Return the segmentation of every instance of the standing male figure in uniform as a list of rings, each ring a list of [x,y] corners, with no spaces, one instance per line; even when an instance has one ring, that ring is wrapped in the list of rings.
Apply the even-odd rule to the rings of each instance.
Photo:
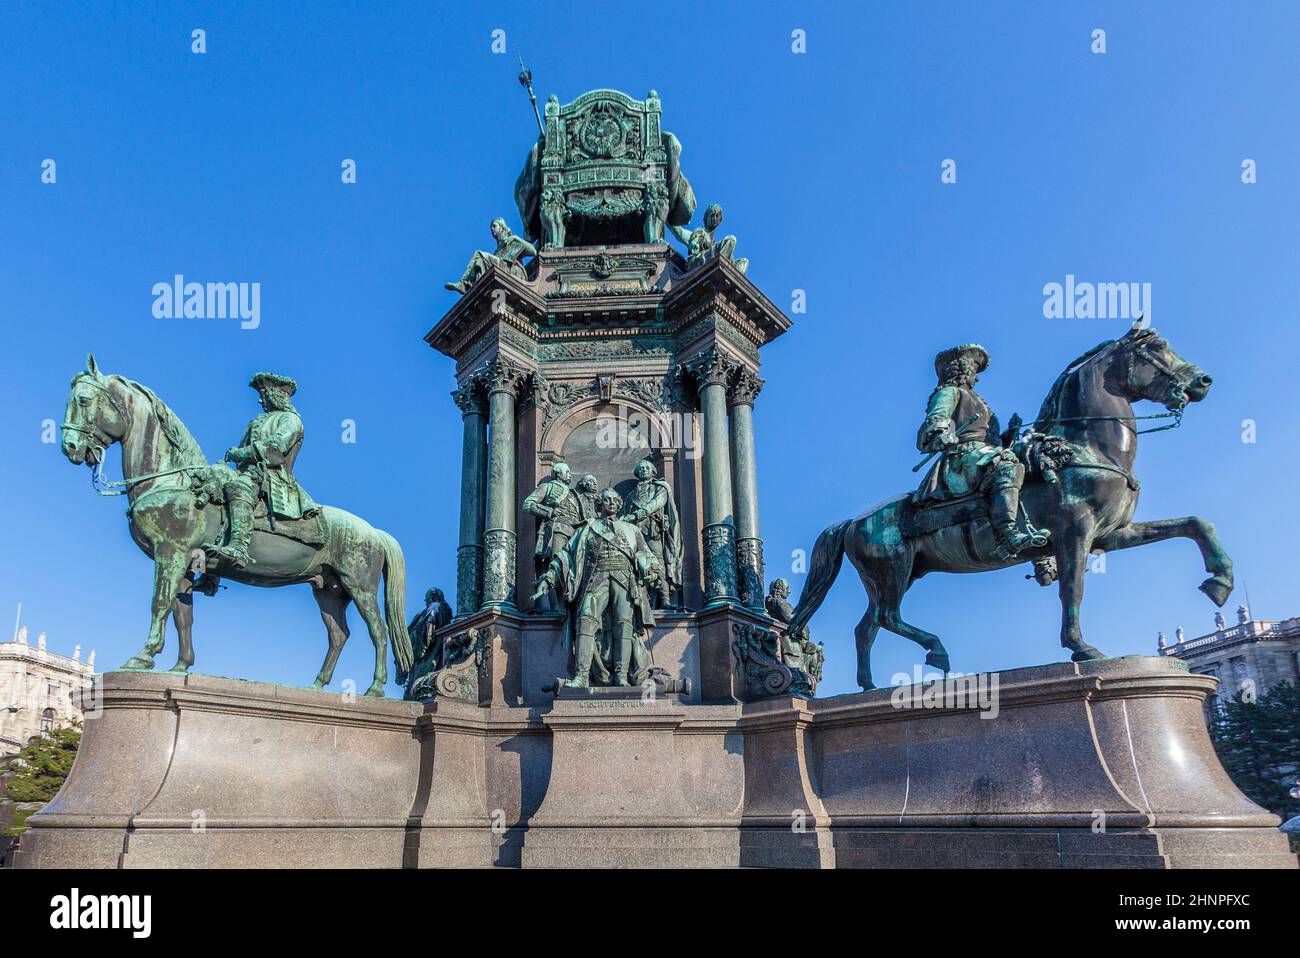
[[[561,461],[552,466],[551,474],[524,501],[523,510],[538,519],[535,546],[535,575],[541,575],[549,565],[553,556],[564,549],[577,527],[589,518],[583,498],[571,488],[571,470],[567,464]],[[549,601],[554,610],[554,598]]]
[[[265,496],[273,525],[274,518],[299,519],[313,514],[319,509],[293,475],[292,470],[304,437],[303,422],[290,401],[297,389],[293,378],[261,371],[253,376],[248,385],[258,392],[262,412],[249,423],[238,446],[228,449],[224,458],[235,465],[237,471],[223,482],[223,493],[229,516],[228,542],[215,551],[240,570],[253,561],[248,553],[257,501]]]
[[[611,672],[613,686],[628,686],[630,672],[637,683],[650,673],[651,666],[642,636],[655,624],[654,612],[645,588],[657,586],[662,574],[658,563],[637,526],[617,518],[623,501],[613,489],[605,489],[597,497],[597,516],[579,527],[564,549],[558,551],[537,583],[534,599],[553,589],[570,609],[571,646],[574,657],[574,675],[564,684],[580,688],[590,687],[593,667],[600,682]],[[597,636],[609,616],[610,668],[597,657]]]
[[[1011,558],[1036,538],[1018,529],[1016,522],[1025,469],[1013,451],[1003,446],[996,416],[974,388],[978,375],[989,366],[988,350],[977,344],[966,344],[944,350],[935,357],[935,369],[940,382],[929,398],[926,415],[917,435],[917,449],[923,452],[940,452],[940,458],[913,495],[913,502],[942,501],[980,492],[988,496],[990,523],[1004,558]]]
[[[624,506],[623,518],[638,526],[651,550],[660,562],[664,574],[656,593],[655,606],[660,609],[668,607],[673,591],[680,587],[683,550],[681,539],[679,519],[669,483],[656,475],[656,468],[650,459],[642,459],[633,470],[637,481]]]

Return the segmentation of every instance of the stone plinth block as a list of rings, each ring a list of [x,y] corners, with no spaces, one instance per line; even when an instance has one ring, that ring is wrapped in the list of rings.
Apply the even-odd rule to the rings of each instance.
[[[152,867],[401,867],[408,821],[419,782],[420,746],[415,730],[423,705],[204,676],[149,673],[108,673],[102,677],[102,714],[87,719],[77,761],[61,793],[33,819],[21,845],[21,866],[87,868]]]
[[[758,850],[756,865],[809,859],[814,843],[836,867],[1297,867],[1275,817],[1252,803],[1231,783],[1213,751],[1200,709],[1216,680],[1188,673],[1179,661],[1149,657],[1128,657],[1089,663],[1053,665],[968,677],[977,684],[919,685],[803,702],[776,700],[746,706],[740,725],[745,734],[746,796],[743,848]],[[809,835],[828,833],[830,849]]]
[[[550,779],[543,803],[528,823],[522,854],[523,867],[719,867],[737,863],[737,838],[734,819],[699,814],[687,798],[687,768],[679,756],[674,737],[687,717],[687,708],[670,696],[645,699],[636,690],[565,690],[542,719],[552,736]]]

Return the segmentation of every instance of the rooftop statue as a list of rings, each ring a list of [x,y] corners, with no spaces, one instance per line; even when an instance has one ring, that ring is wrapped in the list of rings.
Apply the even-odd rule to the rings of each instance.
[[[737,242],[735,235],[724,236],[721,241],[715,241],[714,233],[722,221],[723,213],[721,206],[717,204],[711,204],[704,213],[704,226],[691,230],[678,226],[670,226],[671,230],[686,246],[688,251],[687,264],[688,271],[718,257],[730,259],[741,273],[746,273],[749,263],[747,258],[736,259],[734,253]]]
[[[1024,561],[1056,560],[1062,609],[1060,641],[1075,662],[1105,657],[1081,637],[1080,614],[1088,556],[1095,550],[1112,551],[1177,537],[1196,542],[1208,574],[1199,589],[1221,607],[1233,589],[1232,565],[1211,524],[1199,517],[1133,522],[1140,484],[1133,472],[1139,434],[1177,427],[1187,406],[1206,397],[1212,379],[1200,368],[1179,356],[1154,329],[1134,329],[1117,340],[1105,341],[1070,363],[1054,384],[1027,434],[1011,428],[995,441],[990,412],[973,397],[964,362],[952,395],[934,396],[919,439],[946,455],[934,476],[937,501],[931,501],[929,480],[920,496],[901,494],[858,518],[837,522],[819,535],[802,595],[790,623],[790,631],[805,627],[826,596],[847,555],[867,589],[870,606],[855,630],[859,685],[872,689],[870,650],[881,627],[922,645],[928,665],[947,671],[950,657],[939,638],[903,620],[900,602],[913,581],[930,572],[987,572]],[[1011,454],[1025,472],[1018,513],[1028,541],[1012,536],[1010,495],[990,503],[985,493],[1011,487],[985,481],[990,464],[1008,462]],[[973,359],[975,368],[988,363],[982,348],[960,346],[940,368],[944,377],[952,360]],[[1131,403],[1141,400],[1161,402],[1168,412],[1137,416]],[[1169,418],[1172,423],[1141,429],[1140,421]]]
[[[545,250],[577,246],[662,243],[665,226],[687,226],[694,212],[697,200],[680,166],[681,144],[675,136],[660,129],[660,101],[654,90],[641,102],[614,90],[594,90],[561,107],[554,94],[545,103],[546,128],[531,150],[515,187],[516,202],[526,235]]]
[[[327,629],[328,650],[313,687],[328,685],[348,634],[345,617],[348,602],[356,603],[375,647],[375,672],[367,696],[382,696],[387,676],[387,648],[390,637],[399,672],[412,669],[412,649],[404,625],[405,562],[401,548],[391,536],[344,510],[314,504],[293,478],[292,465],[302,438],[302,423],[289,401],[295,388],[291,378],[261,373],[252,379],[266,411],[251,423],[241,444],[226,453],[239,472],[208,463],[199,446],[173,411],[147,387],[118,375],[103,375],[90,355],[85,370],[73,376],[62,428],[61,450],[71,463],[90,465],[100,494],[128,496],[127,517],[132,538],[155,563],[148,637],[144,647],[121,668],[148,671],[164,645],[167,619],[173,617],[181,650],[172,671],[185,672],[195,663],[191,640],[193,591],[215,594],[218,577],[259,586],[310,584]],[[114,442],[122,445],[123,480],[104,484],[99,478],[107,450]],[[221,545],[227,524],[231,541]]]
[[[531,243],[514,235],[503,218],[497,217],[490,223],[490,230],[497,243],[496,252],[490,253],[479,250],[474,252],[460,280],[444,284],[447,289],[464,294],[493,266],[519,278],[526,278],[526,270],[521,260],[537,256],[537,250]]]

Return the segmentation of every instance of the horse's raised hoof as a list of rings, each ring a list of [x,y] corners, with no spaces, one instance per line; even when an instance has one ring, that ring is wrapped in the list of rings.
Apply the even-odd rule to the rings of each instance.
[[[1199,585],[1199,589],[1205,594],[1220,608],[1225,604],[1233,589],[1232,582],[1226,578],[1215,576],[1207,579]]]
[[[152,671],[155,667],[153,656],[135,655],[120,667],[119,671]]]
[[[1079,647],[1071,656],[1071,662],[1082,662],[1103,660],[1108,657],[1092,646],[1084,644]]]
[[[945,652],[941,653],[929,652],[925,659],[925,665],[940,670],[945,673],[950,672],[950,660],[949,655]]]

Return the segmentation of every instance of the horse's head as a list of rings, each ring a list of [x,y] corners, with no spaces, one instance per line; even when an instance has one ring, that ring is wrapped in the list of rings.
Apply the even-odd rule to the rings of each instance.
[[[88,355],[86,370],[75,375],[72,381],[62,426],[62,452],[75,465],[85,463],[94,466],[102,461],[107,447],[123,437],[127,426],[125,410],[113,393],[111,381],[100,373],[93,355]]]
[[[1153,328],[1133,328],[1118,341],[1116,355],[1124,360],[1116,369],[1119,387],[1133,400],[1146,399],[1162,403],[1169,411],[1179,412],[1190,402],[1198,402],[1206,397],[1213,380],[1203,369],[1179,356]]]

